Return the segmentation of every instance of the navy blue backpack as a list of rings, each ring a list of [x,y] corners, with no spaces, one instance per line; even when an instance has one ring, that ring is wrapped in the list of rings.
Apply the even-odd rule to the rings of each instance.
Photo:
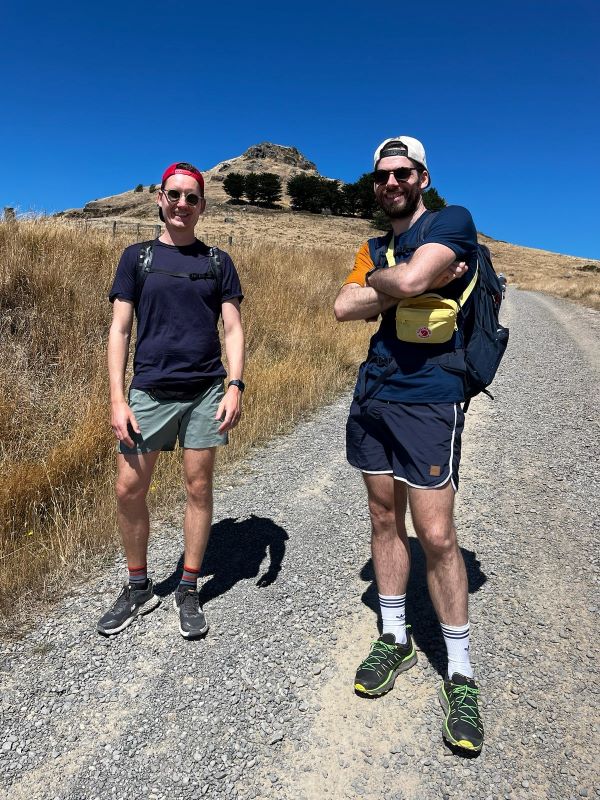
[[[504,285],[498,277],[493,267],[489,250],[485,245],[478,244],[477,253],[479,276],[471,297],[473,306],[469,321],[464,331],[466,372],[465,379],[465,400],[464,411],[467,410],[471,399],[482,392],[493,398],[487,387],[492,383],[505,352],[509,338],[509,329],[500,324],[499,314],[504,292]]]

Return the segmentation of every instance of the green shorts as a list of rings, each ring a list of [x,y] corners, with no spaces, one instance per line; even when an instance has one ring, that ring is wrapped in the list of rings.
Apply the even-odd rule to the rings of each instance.
[[[215,419],[216,412],[224,394],[223,380],[218,378],[191,401],[157,400],[150,391],[131,389],[129,395],[129,405],[137,420],[141,433],[136,435],[130,428],[129,432],[135,444],[133,448],[127,447],[123,442],[119,442],[119,452],[123,454],[136,454],[157,451],[173,451],[177,440],[182,448],[201,449],[227,444],[228,440],[227,433],[218,433],[221,421]]]

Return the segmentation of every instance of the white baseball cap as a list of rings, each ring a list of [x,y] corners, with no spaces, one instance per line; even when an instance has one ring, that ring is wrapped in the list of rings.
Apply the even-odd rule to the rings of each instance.
[[[417,162],[427,168],[425,149],[420,141],[412,137],[406,136],[398,136],[384,140],[377,148],[374,154],[374,168],[376,168],[379,160],[384,157],[391,156],[404,156]]]

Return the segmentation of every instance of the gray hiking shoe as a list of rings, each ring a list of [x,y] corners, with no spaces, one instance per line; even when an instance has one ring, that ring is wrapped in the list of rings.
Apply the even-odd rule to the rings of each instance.
[[[138,589],[132,584],[125,584],[113,606],[102,616],[97,625],[98,632],[106,636],[117,634],[127,627],[137,616],[146,614],[155,609],[161,602],[159,597],[154,594],[152,580],[149,579],[147,587],[143,589]]]
[[[179,629],[182,636],[188,639],[197,638],[203,635],[208,631],[209,627],[202,609],[199,602],[199,596],[197,591],[191,588],[186,590],[176,590],[174,597],[174,608],[179,616]]]

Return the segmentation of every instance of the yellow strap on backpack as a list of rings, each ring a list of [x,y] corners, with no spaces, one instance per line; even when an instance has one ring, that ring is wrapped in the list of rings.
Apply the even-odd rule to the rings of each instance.
[[[457,323],[458,313],[469,297],[475,287],[478,277],[478,267],[473,278],[460,297],[456,300],[444,297],[435,293],[427,293],[414,297],[400,299],[396,311],[396,333],[399,340],[412,343],[423,343],[440,344],[449,341],[458,328]],[[393,245],[394,237],[392,236],[386,254],[388,265],[392,267],[396,264]]]

